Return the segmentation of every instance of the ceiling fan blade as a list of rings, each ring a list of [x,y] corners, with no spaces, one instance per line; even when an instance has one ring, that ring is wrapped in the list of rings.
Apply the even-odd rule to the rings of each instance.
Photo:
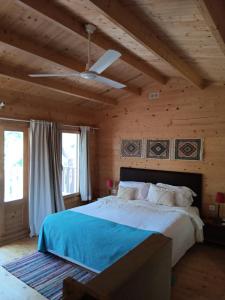
[[[32,77],[67,77],[80,76],[80,73],[78,72],[73,72],[69,73],[58,73],[46,74],[48,73],[44,74],[30,74],[27,76]]]
[[[121,56],[121,53],[117,51],[113,50],[107,50],[97,61],[97,62],[88,70],[99,74],[101,73],[107,68]]]
[[[102,76],[96,76],[96,78],[94,80],[99,82],[110,86],[117,89],[122,89],[122,88],[126,87],[126,85],[115,81]]]

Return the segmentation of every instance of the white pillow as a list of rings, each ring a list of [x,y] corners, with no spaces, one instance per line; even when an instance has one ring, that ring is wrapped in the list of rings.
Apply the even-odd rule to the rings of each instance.
[[[138,200],[146,200],[150,184],[150,183],[141,182],[131,181],[120,181],[119,186],[120,187],[126,187],[135,188],[136,190],[135,199]]]
[[[117,196],[120,198],[121,198],[125,200],[134,200],[135,198],[136,190],[135,188],[125,187],[120,186],[118,192]]]
[[[177,186],[161,183],[157,183],[156,185],[161,187],[173,190],[181,190],[185,192],[188,197],[190,195],[196,197],[194,196],[198,196],[197,195],[193,190],[188,187],[184,186]]]
[[[148,201],[155,204],[159,204],[169,206],[174,206],[175,204],[175,193],[172,191],[167,190],[163,188],[157,187],[156,185],[152,184],[151,183],[149,190],[147,198]]]
[[[192,205],[193,201],[192,195],[193,196],[197,196],[197,195],[194,191],[189,188],[185,186],[175,186],[161,183],[157,183],[157,186],[165,189],[170,191],[174,191],[175,193],[175,199],[176,201],[175,205],[181,207],[188,207]]]

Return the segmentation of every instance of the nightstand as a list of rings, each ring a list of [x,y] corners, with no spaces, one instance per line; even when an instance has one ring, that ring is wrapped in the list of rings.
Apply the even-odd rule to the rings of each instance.
[[[223,245],[225,246],[225,226],[220,223],[216,222],[215,219],[209,218],[207,219],[203,219],[203,221],[205,224],[203,228],[204,230],[204,238],[205,242],[208,242]]]

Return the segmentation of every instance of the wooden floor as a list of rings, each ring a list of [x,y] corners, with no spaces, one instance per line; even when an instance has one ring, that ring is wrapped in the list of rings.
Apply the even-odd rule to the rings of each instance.
[[[225,248],[209,245],[196,245],[184,256],[173,270],[175,278],[175,283],[172,289],[172,300],[225,300]],[[13,276],[1,267],[0,268],[0,300],[45,300],[45,298]],[[2,247],[0,247],[0,265],[1,265],[35,251],[36,247],[36,239],[25,240]]]
[[[172,300],[219,300],[225,300],[225,247],[221,247],[213,245],[205,245],[198,244],[191,248],[187,253],[179,262],[174,269],[175,279],[175,284],[172,290]]]
[[[33,289],[28,286],[13,276],[3,268],[1,266],[2,265],[12,261],[18,258],[22,257],[35,251],[37,242],[36,239],[25,239],[27,240],[22,240],[12,244],[6,246],[0,247],[0,300],[46,300],[46,298],[41,295]]]

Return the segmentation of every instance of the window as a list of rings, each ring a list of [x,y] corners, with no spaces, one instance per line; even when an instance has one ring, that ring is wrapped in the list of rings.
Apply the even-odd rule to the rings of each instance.
[[[62,190],[63,196],[69,195],[71,194],[78,193],[79,191],[79,147],[80,137],[79,133],[71,133],[63,132],[62,135],[62,163],[63,167],[62,182]]]
[[[23,198],[23,194],[24,160],[24,133],[19,131],[4,131],[4,202],[7,202],[21,199]]]

